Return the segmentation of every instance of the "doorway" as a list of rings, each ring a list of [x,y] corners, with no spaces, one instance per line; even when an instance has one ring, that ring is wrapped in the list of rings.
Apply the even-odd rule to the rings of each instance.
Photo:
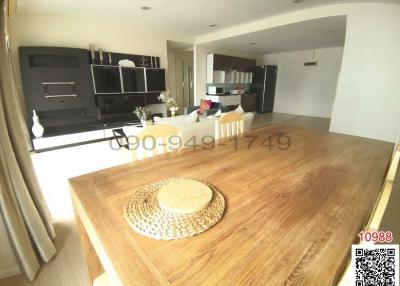
[[[188,107],[193,106],[193,100],[194,102],[193,95],[193,52],[187,52],[183,53],[176,53],[176,91],[178,104],[183,107]]]
[[[179,43],[168,41],[167,49],[168,57],[168,89],[170,93],[169,95],[175,99],[179,107],[178,114],[183,114],[185,107],[193,106],[194,98],[194,87],[193,68],[194,64],[193,55],[193,45]]]

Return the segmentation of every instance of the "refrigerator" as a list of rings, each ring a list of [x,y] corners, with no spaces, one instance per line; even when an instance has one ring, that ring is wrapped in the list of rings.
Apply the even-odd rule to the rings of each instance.
[[[278,67],[273,65],[266,65],[264,66],[256,66],[253,75],[252,83],[250,86],[250,92],[257,94],[257,112],[260,113],[273,112],[275,93],[277,73]]]

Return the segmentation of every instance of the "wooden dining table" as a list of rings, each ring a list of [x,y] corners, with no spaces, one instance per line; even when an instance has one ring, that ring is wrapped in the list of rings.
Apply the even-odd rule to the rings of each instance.
[[[69,179],[78,225],[91,279],[105,271],[112,281],[111,285],[329,285],[335,285],[340,278],[348,261],[352,243],[358,242],[357,234],[364,229],[379,196],[394,145],[387,142],[278,124],[255,129],[240,136],[218,141],[215,145],[209,144],[188,148]],[[124,205],[133,193],[151,183],[176,177],[200,180],[212,185],[224,195],[226,207],[222,220],[205,232],[190,238],[166,241],[149,238],[133,232],[124,217]]]

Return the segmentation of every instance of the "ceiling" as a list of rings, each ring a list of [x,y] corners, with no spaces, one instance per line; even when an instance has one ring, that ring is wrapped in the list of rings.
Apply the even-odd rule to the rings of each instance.
[[[400,0],[373,1],[351,0],[301,0],[297,4],[290,0],[33,0],[17,0],[17,13],[51,13],[89,16],[102,19],[108,17],[155,29],[194,36],[198,36],[237,25],[271,16],[296,10],[334,3],[355,2],[380,2],[399,3]],[[141,10],[142,6],[150,6],[150,10]],[[209,27],[210,24],[217,24],[216,28]]]
[[[193,50],[193,44],[189,44],[180,42],[172,41],[168,40],[167,42],[167,46],[168,50],[179,52],[188,51]]]
[[[218,47],[227,49],[260,54],[301,50],[339,46],[344,46],[346,27],[346,16],[335,16],[311,20],[264,30],[223,39],[206,44],[208,46]],[[252,45],[249,43],[256,43]]]

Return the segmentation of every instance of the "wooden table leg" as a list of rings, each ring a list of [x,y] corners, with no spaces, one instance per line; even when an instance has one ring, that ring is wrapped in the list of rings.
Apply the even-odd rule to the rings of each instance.
[[[75,213],[75,218],[79,233],[85,259],[89,274],[90,279],[92,284],[93,284],[94,279],[99,276],[105,272],[95,251],[90,240],[82,223],[78,215],[76,214]]]

